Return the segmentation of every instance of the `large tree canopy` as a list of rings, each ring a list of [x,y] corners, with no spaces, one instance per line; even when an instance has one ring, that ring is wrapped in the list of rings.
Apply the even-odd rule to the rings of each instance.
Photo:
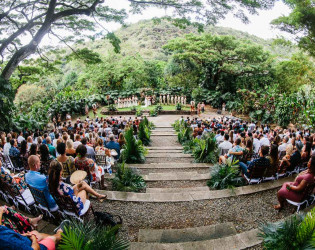
[[[168,51],[173,52],[176,59],[181,60],[187,65],[187,60],[193,60],[198,65],[203,76],[201,84],[207,88],[217,89],[223,74],[229,78],[228,82],[231,82],[231,78],[235,79],[240,76],[249,76],[257,74],[265,74],[270,64],[270,57],[269,53],[264,51],[262,47],[252,43],[253,42],[239,40],[232,36],[213,36],[209,34],[199,36],[193,35],[187,35],[186,38],[178,38],[171,41],[163,47]]]
[[[61,42],[66,43],[70,38],[78,40],[85,36],[92,31],[99,32],[98,26],[104,28],[102,23],[114,21],[122,23],[127,16],[127,11],[124,9],[117,9],[111,8],[106,0],[1,0],[0,5],[0,55],[4,64],[1,74],[4,79],[9,79],[13,72],[19,64],[23,60],[34,53],[40,53],[40,49],[39,45],[46,34],[57,37]],[[239,17],[244,21],[248,21],[243,11],[244,7],[248,9],[250,13],[256,13],[258,8],[266,9],[272,7],[275,0],[244,0],[224,1],[208,0],[206,7],[201,0],[128,0],[131,7],[127,10],[133,13],[140,13],[148,7],[153,6],[172,9],[176,24],[183,26],[190,24],[194,21],[201,23],[216,23],[218,19],[222,18],[230,11],[234,11],[235,15]],[[109,32],[108,37],[116,46],[120,41]],[[71,33],[71,37],[63,35]],[[196,18],[191,19],[192,15]]]
[[[315,0],[283,0],[293,11],[287,16],[282,16],[274,20],[273,20],[272,24],[276,25],[280,29],[295,35],[300,47],[308,51],[311,55],[315,56]]]

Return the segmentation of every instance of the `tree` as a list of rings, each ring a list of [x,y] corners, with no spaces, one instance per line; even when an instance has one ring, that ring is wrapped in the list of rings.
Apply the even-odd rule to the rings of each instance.
[[[4,79],[8,80],[18,65],[29,56],[37,52],[41,54],[40,44],[45,35],[49,34],[58,38],[62,43],[66,43],[71,40],[78,41],[86,36],[87,31],[98,32],[97,24],[104,30],[103,26],[100,22],[111,22],[111,21],[123,23],[123,20],[127,17],[127,13],[125,9],[119,10],[112,8],[103,0],[43,0],[39,1],[33,0],[26,1],[20,0],[1,0],[0,5],[0,37],[1,41],[0,52],[3,61],[7,59],[5,66],[1,71],[1,75]],[[148,7],[154,6],[162,8],[168,8],[174,10],[173,15],[175,16],[174,23],[179,26],[184,27],[190,24],[194,24],[200,27],[199,23],[195,23],[190,20],[191,14],[195,15],[197,21],[209,24],[213,24],[223,17],[230,11],[235,11],[237,16],[246,22],[248,20],[242,9],[236,8],[233,2],[238,3],[242,8],[246,8],[252,13],[256,13],[258,8],[266,9],[273,6],[274,0],[267,1],[263,0],[247,1],[249,0],[235,0],[230,2],[224,1],[211,1],[205,6],[201,0],[129,0],[131,13],[140,13]],[[107,32],[107,36],[115,47],[116,51],[119,51],[119,39],[111,33]],[[64,31],[70,32],[73,36],[65,36],[59,34],[67,34]],[[31,36],[28,40],[26,35]],[[23,42],[29,40],[29,42]]]
[[[200,80],[203,86],[210,89],[220,88],[224,90],[225,86],[219,87],[219,83],[225,83],[222,80],[223,77],[228,78],[228,83],[235,81],[235,78],[242,76],[249,76],[257,74],[267,74],[270,61],[270,57],[269,53],[264,51],[262,47],[245,40],[236,39],[234,36],[213,36],[210,34],[205,34],[200,36],[192,35],[187,35],[186,38],[178,38],[171,41],[166,45],[164,47],[165,51],[172,52],[174,57],[185,62],[189,59],[193,60],[200,68],[203,77]]]
[[[272,23],[281,30],[288,32],[295,35],[300,47],[308,51],[311,55],[315,55],[315,4],[315,0],[283,0],[293,11],[287,16],[282,16],[272,21]]]

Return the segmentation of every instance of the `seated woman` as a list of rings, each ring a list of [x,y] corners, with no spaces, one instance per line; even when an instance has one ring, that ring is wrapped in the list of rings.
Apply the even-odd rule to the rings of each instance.
[[[66,155],[75,157],[76,151],[74,148],[74,144],[72,140],[70,139],[68,139],[66,143]]]
[[[40,173],[47,175],[48,173],[48,169],[51,161],[54,159],[52,155],[49,154],[49,150],[46,144],[41,144],[39,148],[40,159],[41,165]]]
[[[20,213],[16,211],[15,210],[14,205],[13,207],[1,206],[0,209],[0,225],[6,226],[6,227],[11,229],[18,233],[22,234],[36,229],[39,222],[43,217],[42,215],[39,216],[35,218],[31,218],[27,217]]]
[[[76,152],[77,156],[74,161],[76,169],[78,170],[82,170],[87,172],[88,179],[91,181],[100,181],[101,183],[101,187],[105,189],[104,181],[105,183],[104,176],[104,170],[100,167],[98,167],[92,159],[86,157],[87,152],[87,148],[82,144],[77,147]]]
[[[62,168],[61,164],[57,161],[52,161],[49,170],[49,190],[51,194],[68,195],[73,201],[78,209],[80,214],[84,207],[84,205],[87,199],[87,194],[91,194],[96,197],[102,202],[103,200],[107,198],[107,196],[106,195],[102,195],[98,193],[89,186],[86,182],[82,181],[78,184],[72,186],[63,182],[62,179]]]
[[[270,166],[271,168],[276,170],[276,168],[277,170],[279,166],[279,162],[278,145],[276,144],[271,144],[270,152],[269,156],[266,157],[270,160]]]
[[[3,167],[2,168],[2,163],[0,160],[0,169],[1,167],[0,176],[0,180],[12,186],[15,186],[16,188],[20,193],[21,195],[27,188],[27,186],[24,180],[24,174],[20,173],[19,175],[15,175],[8,170]]]
[[[294,182],[287,182],[283,184],[281,189],[278,191],[277,195],[279,203],[279,204],[273,207],[277,210],[281,210],[283,207],[286,199],[288,199],[295,202],[301,202],[305,195],[305,191],[308,186],[309,185],[313,185],[314,183],[315,165],[315,157],[313,156],[309,161],[307,165],[308,169],[302,172],[296,177]]]
[[[307,163],[309,160],[311,156],[311,144],[308,140],[305,144],[305,145],[302,150],[301,155],[301,163],[303,164],[307,164]]]
[[[57,160],[62,166],[62,171],[63,175],[62,176],[65,180],[66,178],[65,182],[70,183],[70,177],[73,172],[77,170],[76,169],[74,163],[74,158],[71,156],[66,156],[66,147],[65,143],[59,143],[57,146],[57,151],[59,155],[57,158]]]

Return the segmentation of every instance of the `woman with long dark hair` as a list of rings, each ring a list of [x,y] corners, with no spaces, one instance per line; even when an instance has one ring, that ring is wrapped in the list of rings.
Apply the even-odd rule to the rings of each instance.
[[[54,195],[61,195],[70,196],[70,197],[76,205],[79,210],[79,215],[84,206],[87,199],[87,194],[90,194],[98,198],[101,202],[108,197],[106,195],[102,195],[98,193],[89,186],[85,181],[81,181],[81,182],[73,186],[67,184],[62,181],[62,165],[57,161],[55,160],[51,162],[49,169],[49,183],[48,185],[50,193]]]

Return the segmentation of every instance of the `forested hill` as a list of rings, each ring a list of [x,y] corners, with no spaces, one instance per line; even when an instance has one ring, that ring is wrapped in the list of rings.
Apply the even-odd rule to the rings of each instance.
[[[115,33],[121,41],[121,53],[124,55],[131,55],[138,53],[145,59],[167,60],[167,56],[163,52],[162,46],[166,44],[168,41],[177,37],[182,37],[186,34],[193,33],[198,34],[197,28],[190,26],[184,29],[179,28],[166,21],[162,21],[159,23],[154,23],[153,20],[145,20],[122,28],[116,31]],[[279,45],[272,45],[272,40],[265,40],[256,36],[234,29],[224,27],[206,26],[204,32],[216,35],[231,35],[237,38],[246,39],[250,40],[262,46],[273,54],[278,55],[281,57],[290,57],[294,49],[292,51],[288,51],[288,47],[283,47]],[[112,51],[112,47],[106,39],[102,39],[83,45],[98,52],[103,55],[107,55],[109,51]]]

